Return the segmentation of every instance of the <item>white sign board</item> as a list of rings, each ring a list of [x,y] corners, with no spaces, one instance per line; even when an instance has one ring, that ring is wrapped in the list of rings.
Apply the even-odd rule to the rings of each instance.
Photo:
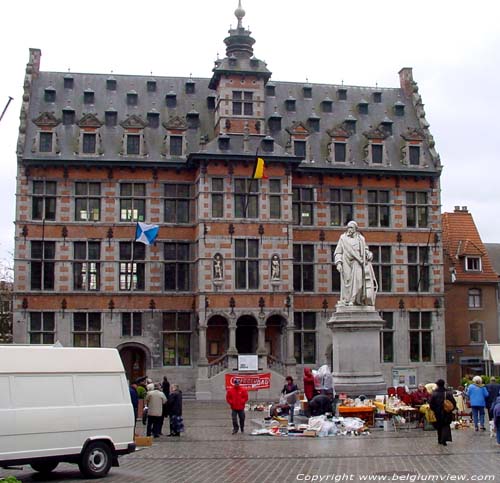
[[[392,369],[393,387],[402,386],[406,386],[410,388],[417,386],[416,375],[416,369],[412,368],[405,369]]]
[[[241,371],[257,371],[258,369],[258,356],[256,355],[238,355],[238,370]]]

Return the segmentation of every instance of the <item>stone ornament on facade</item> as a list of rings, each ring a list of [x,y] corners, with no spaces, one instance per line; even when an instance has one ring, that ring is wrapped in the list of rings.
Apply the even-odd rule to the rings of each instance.
[[[334,254],[334,261],[337,269],[340,273],[341,277],[341,292],[340,299],[337,305],[342,306],[374,306],[378,286],[371,262],[373,255],[368,249],[365,239],[359,232],[357,223],[351,220],[347,225],[347,231],[341,235]]]
[[[214,255],[213,262],[213,279],[216,280],[222,280],[223,278],[223,258],[221,254],[218,253]]]
[[[271,280],[274,281],[279,281],[281,278],[280,260],[278,255],[274,254],[271,258]]]

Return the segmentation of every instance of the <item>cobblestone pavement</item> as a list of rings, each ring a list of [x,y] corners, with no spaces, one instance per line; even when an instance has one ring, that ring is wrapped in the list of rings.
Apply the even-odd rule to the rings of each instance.
[[[282,483],[301,481],[363,481],[364,476],[369,481],[417,481],[500,481],[500,448],[487,432],[477,433],[469,429],[453,431],[453,442],[446,447],[438,445],[436,433],[419,430],[388,432],[377,430],[366,436],[339,436],[323,438],[253,436],[239,433],[233,436],[229,409],[225,404],[184,401],[184,414],[186,432],[179,438],[159,437],[150,448],[142,448],[132,454],[120,458],[121,467],[112,469],[104,481],[111,483],[147,482],[218,483]],[[11,474],[24,482],[60,481],[65,483],[91,481],[82,478],[76,465],[61,464],[49,478],[43,478],[26,466],[21,470],[0,470],[0,479]],[[261,419],[263,413],[251,412],[247,414],[247,432],[255,426],[251,419]],[[168,432],[168,420],[163,431]]]

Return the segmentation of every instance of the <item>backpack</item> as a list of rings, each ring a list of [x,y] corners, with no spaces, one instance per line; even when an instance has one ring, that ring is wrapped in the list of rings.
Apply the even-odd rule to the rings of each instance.
[[[444,402],[443,403],[443,408],[444,412],[449,413],[453,411],[454,410],[454,406],[453,403],[449,400],[445,398]]]

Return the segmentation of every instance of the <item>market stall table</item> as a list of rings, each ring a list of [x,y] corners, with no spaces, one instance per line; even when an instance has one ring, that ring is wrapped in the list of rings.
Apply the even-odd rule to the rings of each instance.
[[[374,412],[375,408],[371,406],[359,406],[355,407],[343,406],[338,406],[339,416],[348,417],[356,417],[361,419],[366,422],[367,426],[374,427]]]

